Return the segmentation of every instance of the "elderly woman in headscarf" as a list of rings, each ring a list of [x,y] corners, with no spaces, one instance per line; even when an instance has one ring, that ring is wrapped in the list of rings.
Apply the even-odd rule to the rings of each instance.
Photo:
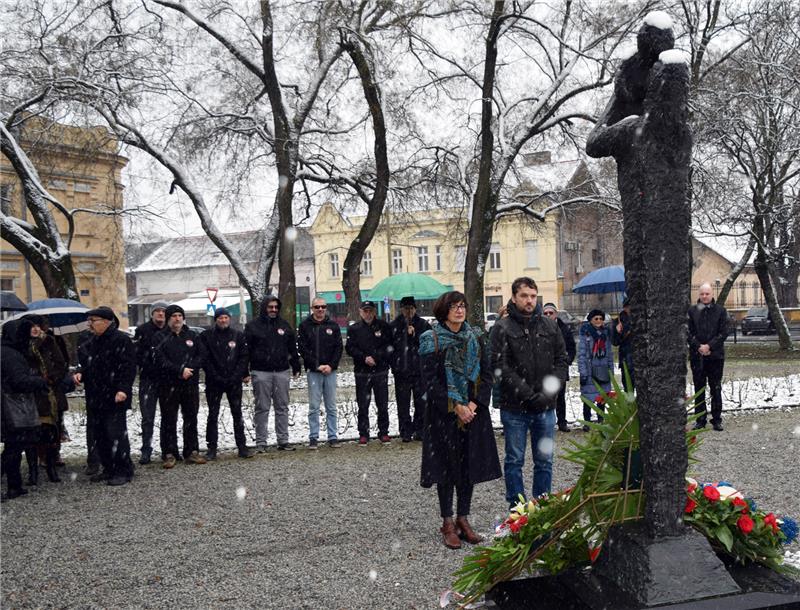
[[[456,549],[461,547],[461,539],[473,545],[483,540],[472,528],[468,520],[474,484],[502,477],[489,410],[493,380],[488,349],[466,321],[466,299],[462,293],[453,291],[441,295],[432,307],[439,324],[421,335],[419,352],[421,359],[423,382],[427,392],[427,403],[424,422],[421,473],[421,485],[427,488],[436,485],[443,524],[440,530],[446,547]],[[453,519],[454,490],[457,498],[456,519]]]
[[[47,322],[42,316],[30,314],[23,317],[32,323],[27,358],[30,365],[47,383],[47,390],[35,393],[41,426],[39,442],[36,448],[25,450],[29,470],[28,485],[37,485],[39,456],[44,458],[48,478],[52,483],[60,481],[56,468],[60,447],[62,413],[67,410],[67,399],[65,393],[65,383],[69,370],[69,364],[63,349],[58,344],[54,336],[47,334]]]
[[[587,316],[587,320],[583,322],[579,330],[578,351],[578,363],[581,393],[582,397],[596,405],[599,409],[604,410],[604,406],[598,386],[607,394],[611,389],[611,382],[614,366],[613,351],[610,330],[605,324],[605,313],[599,309],[593,309]],[[584,421],[591,421],[592,408],[584,401],[583,409]],[[597,415],[597,420],[602,422],[602,416]],[[588,431],[589,427],[584,424],[584,430]]]

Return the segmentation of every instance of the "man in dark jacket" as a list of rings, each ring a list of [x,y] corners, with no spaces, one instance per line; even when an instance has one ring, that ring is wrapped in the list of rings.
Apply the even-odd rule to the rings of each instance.
[[[399,430],[403,442],[409,442],[413,439],[421,441],[425,406],[425,391],[422,383],[419,353],[419,338],[423,333],[431,328],[429,323],[416,314],[416,304],[413,296],[407,296],[400,299],[401,312],[391,324],[392,332],[392,368],[395,384]],[[412,392],[414,401],[414,414],[412,422],[410,411]]]
[[[378,414],[378,438],[383,443],[390,443],[388,407],[388,374],[390,353],[388,349],[391,343],[391,328],[385,321],[377,319],[375,302],[367,300],[361,303],[360,310],[361,320],[348,327],[346,350],[353,360],[356,385],[356,396],[358,407],[359,446],[366,446],[369,439],[369,408],[372,394],[374,393]]]
[[[555,409],[556,397],[568,376],[568,360],[564,339],[555,322],[535,313],[538,289],[533,279],[521,276],[512,282],[512,301],[508,307],[508,316],[496,322],[491,335],[492,369],[500,378],[499,400],[506,447],[505,467],[506,499],[510,506],[517,504],[519,495],[524,495],[522,471],[528,434],[530,434],[534,462],[532,499],[551,490],[552,464],[554,449]]]
[[[707,422],[706,393],[706,385],[708,385],[711,393],[711,422],[714,430],[723,432],[721,385],[724,363],[724,343],[728,334],[728,314],[724,308],[714,302],[711,285],[705,282],[699,289],[698,302],[688,309],[688,332],[687,339],[689,346],[691,367],[695,392],[699,392],[695,404],[695,412],[701,414],[695,424],[695,428],[700,429],[705,427]]]
[[[632,322],[630,314],[630,302],[627,296],[623,302],[623,309],[619,314],[617,321],[612,324],[612,344],[618,346],[619,366],[622,373],[623,386],[626,392],[632,392],[635,388],[635,380],[633,364],[633,345]],[[629,386],[627,376],[630,375],[630,388]],[[628,375],[624,374],[627,368]]]
[[[86,411],[92,413],[93,431],[97,444],[103,470],[90,478],[93,482],[104,481],[113,486],[126,484],[132,479],[133,473],[127,427],[127,410],[131,408],[132,387],[136,376],[136,353],[131,339],[117,328],[119,323],[113,311],[108,307],[102,306],[88,311],[86,315],[93,337],[81,346],[78,353],[80,369],[75,375],[75,381],[85,385]]]
[[[156,336],[165,326],[165,317],[166,303],[158,301],[151,306],[151,319],[136,328],[133,340],[136,348],[137,358],[140,373],[139,380],[139,403],[141,415],[142,439],[141,454],[139,463],[143,465],[151,463],[152,447],[152,438],[159,393],[158,389],[160,374],[156,367],[153,342]]]
[[[159,399],[161,407],[160,439],[163,467],[169,469],[175,466],[178,454],[177,421],[179,408],[183,421],[183,456],[188,463],[205,464],[207,460],[199,454],[198,434],[199,388],[200,370],[205,362],[205,351],[199,336],[184,324],[185,317],[184,310],[179,306],[174,304],[165,308],[166,328],[160,332],[155,340],[155,353],[156,365],[161,371],[159,390]]]
[[[291,326],[279,316],[281,302],[276,296],[269,296],[263,301],[259,317],[247,323],[245,330],[245,334],[250,356],[250,364],[255,400],[255,408],[254,421],[256,433],[256,444],[258,452],[265,452],[267,448],[267,436],[269,412],[274,401],[275,427],[278,446],[278,450],[295,450],[289,443],[288,414],[290,376],[298,377],[301,369],[297,350],[295,334]]]
[[[208,411],[206,434],[207,450],[206,459],[216,460],[218,440],[218,423],[221,398],[224,393],[227,397],[233,420],[234,435],[240,458],[251,457],[247,449],[242,414],[242,382],[248,375],[248,349],[243,332],[230,327],[231,318],[229,312],[221,307],[214,312],[215,323],[213,327],[203,332],[199,337],[205,348],[206,356],[204,365]]]
[[[563,337],[567,354],[567,367],[573,363],[576,355],[576,345],[572,331],[569,326],[562,321],[557,315],[558,311],[554,303],[546,303],[543,307],[543,313],[547,318],[556,322]],[[566,381],[562,384],[558,395],[556,407],[557,426],[560,431],[566,433],[570,432],[566,417]]]
[[[336,371],[342,355],[343,347],[339,325],[330,319],[327,313],[327,303],[320,297],[316,297],[311,304],[312,312],[298,327],[298,347],[306,368],[309,394],[309,449],[318,448],[320,404],[324,396],[326,417],[327,441],[330,447],[339,448],[336,397]]]

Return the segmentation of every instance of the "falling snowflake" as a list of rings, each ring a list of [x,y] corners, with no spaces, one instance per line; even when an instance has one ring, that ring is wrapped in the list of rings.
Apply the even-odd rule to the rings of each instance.
[[[241,486],[236,489],[236,494],[237,500],[241,502],[242,501],[246,498],[247,494],[247,488],[243,486]]]
[[[372,568],[369,572],[369,579],[374,582],[377,580],[377,571],[373,569]]]
[[[754,431],[758,431],[759,427],[760,426],[756,423],[753,423],[751,427],[752,430]]]
[[[298,232],[296,228],[294,227],[288,227],[285,232],[285,236],[287,240],[292,241],[293,241],[297,238]]]
[[[548,375],[543,378],[542,388],[545,393],[550,396],[556,395],[560,391],[561,387],[561,382],[556,376],[552,375]]]

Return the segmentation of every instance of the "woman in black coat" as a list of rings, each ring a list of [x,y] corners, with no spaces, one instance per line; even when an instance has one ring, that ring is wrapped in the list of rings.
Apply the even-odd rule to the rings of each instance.
[[[426,488],[436,484],[443,524],[440,530],[447,548],[461,548],[460,538],[474,545],[482,540],[471,527],[468,521],[474,484],[502,477],[489,410],[493,380],[488,353],[477,334],[466,321],[466,300],[462,293],[454,291],[443,294],[434,304],[433,312],[440,324],[420,337],[420,353],[423,381],[428,397],[425,414],[421,471],[421,485]],[[457,495],[457,518],[453,521],[453,505],[454,489]]]
[[[39,421],[34,393],[47,390],[47,382],[32,371],[26,359],[32,325],[30,321],[22,319],[8,322],[3,326],[2,344],[0,356],[2,360],[0,387],[2,391],[2,439],[4,446],[2,457],[3,471],[7,474],[8,487],[7,498],[11,499],[28,493],[23,487],[20,469],[21,457],[24,450],[38,441],[39,429]]]

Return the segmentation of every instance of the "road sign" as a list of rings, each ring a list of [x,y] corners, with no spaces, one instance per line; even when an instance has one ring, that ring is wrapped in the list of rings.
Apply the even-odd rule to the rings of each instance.
[[[208,303],[207,306],[207,316],[214,316],[216,311],[216,306],[212,303]]]
[[[218,288],[207,288],[206,290],[209,301],[213,304],[215,301],[217,297],[218,292]]]

